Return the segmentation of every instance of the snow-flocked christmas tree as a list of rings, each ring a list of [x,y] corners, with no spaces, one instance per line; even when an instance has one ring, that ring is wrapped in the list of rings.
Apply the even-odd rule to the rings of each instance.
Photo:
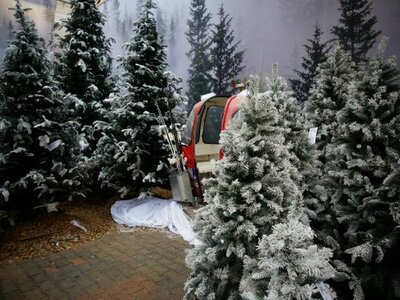
[[[284,135],[284,143],[288,148],[290,155],[290,161],[297,169],[301,176],[297,178],[297,183],[302,192],[305,204],[306,213],[311,217],[316,217],[316,214],[318,205],[317,194],[315,183],[318,173],[315,147],[310,144],[307,132],[310,126],[306,119],[305,113],[301,108],[297,100],[293,97],[293,93],[288,90],[286,81],[278,74],[277,66],[273,66],[272,75],[271,79],[267,79],[268,92],[278,111],[280,119],[279,123]]]
[[[319,159],[324,163],[326,162],[325,153],[326,145],[331,143],[333,135],[338,125],[337,116],[338,112],[344,107],[348,98],[349,88],[355,77],[354,65],[351,63],[350,58],[340,47],[335,47],[334,51],[329,55],[326,61],[319,66],[315,80],[316,84],[312,90],[309,99],[306,104],[305,109],[309,120],[312,126],[318,127],[317,140],[317,147],[319,151]]]
[[[96,122],[96,127],[101,129],[103,135],[97,144],[96,157],[101,167],[99,179],[103,186],[118,191],[123,196],[130,192],[158,184],[163,184],[167,178],[167,159],[168,153],[158,127],[159,123],[157,119],[159,116],[157,104],[166,119],[168,115],[166,98],[168,95],[171,110],[181,101],[176,88],[176,79],[171,73],[165,72],[166,64],[165,48],[158,36],[155,19],[152,11],[155,7],[154,0],[145,0],[138,20],[135,24],[134,35],[130,41],[125,45],[127,53],[120,63],[123,69],[123,80],[124,90],[121,96],[116,96],[111,99],[111,110],[106,115],[109,121],[103,122]],[[166,123],[170,123],[167,118]]]
[[[338,117],[339,124],[332,144],[327,146],[328,160],[325,176],[331,190],[330,204],[333,215],[340,223],[340,240],[338,240],[342,251],[338,253],[338,258],[346,262],[361,283],[366,299],[395,299],[400,297],[400,276],[398,271],[400,267],[397,257],[400,251],[398,214],[394,213],[399,206],[400,200],[399,188],[400,136],[400,88],[399,83],[400,73],[394,59],[384,59],[383,55],[384,43],[376,58],[370,59],[365,69],[360,74],[356,85],[353,85],[348,101]]]
[[[340,224],[333,214],[329,201],[331,191],[327,189],[326,174],[328,171],[326,165],[329,159],[327,157],[327,147],[331,144],[339,126],[338,115],[345,105],[349,98],[351,87],[354,83],[356,76],[354,66],[349,57],[340,47],[336,46],[331,54],[329,54],[327,60],[318,67],[315,81],[315,85],[311,90],[311,94],[305,106],[308,121],[312,127],[317,127],[316,145],[317,149],[317,167],[318,173],[312,186],[312,192],[311,196],[316,196],[307,203],[307,208],[310,208],[308,204],[311,204],[313,214],[309,214],[312,228],[315,232],[318,243],[324,246],[328,247],[337,252],[341,250],[339,240],[341,239],[339,231]],[[336,262],[335,267],[341,277],[336,276],[335,280],[345,281],[351,278],[354,282],[354,276],[344,262]],[[343,297],[340,293],[342,287],[336,288],[340,298]]]
[[[67,96],[59,90],[51,75],[51,65],[45,49],[44,40],[40,38],[33,22],[27,19],[25,11],[17,0],[14,15],[20,28],[7,48],[0,77],[0,193],[3,203],[9,201],[9,205],[16,207],[20,210],[28,209],[40,202],[46,204],[79,194],[83,191],[82,183],[87,180],[87,175],[77,163],[78,135],[76,130],[77,124],[73,121],[67,121],[72,114],[71,105],[81,106],[80,100]],[[47,206],[50,211],[52,206]]]
[[[293,205],[286,221],[273,226],[272,234],[263,236],[258,245],[259,254],[256,260],[246,260],[246,268],[249,273],[246,279],[242,281],[241,289],[243,290],[242,298],[250,300],[257,299],[275,300],[278,299],[321,299],[320,291],[316,288],[317,281],[323,286],[324,292],[335,298],[336,294],[324,281],[335,277],[335,270],[329,263],[332,256],[332,251],[328,248],[319,248],[314,242],[314,233],[310,226],[303,222],[299,221],[303,214],[301,206]]]
[[[56,74],[63,90],[67,93],[71,93],[83,101],[86,105],[85,110],[77,110],[75,118],[80,122],[83,133],[90,142],[91,151],[93,152],[96,140],[100,135],[93,136],[93,122],[103,118],[98,110],[103,106],[103,100],[106,99],[113,90],[114,86],[113,78],[111,77],[112,65],[112,60],[110,54],[110,49],[111,39],[107,39],[103,31],[105,20],[103,16],[96,6],[95,0],[70,0],[71,12],[68,17],[57,24],[57,28],[62,30],[63,34],[60,38],[58,46],[61,52],[56,52],[57,63]]]
[[[253,87],[248,100],[241,106],[239,119],[231,123],[228,131],[222,133],[221,142],[224,153],[223,159],[215,163],[213,170],[214,177],[205,182],[205,200],[207,205],[197,212],[194,227],[202,244],[190,250],[187,257],[187,262],[192,272],[185,286],[186,296],[189,300],[192,294],[199,299],[240,299],[252,291],[246,288],[257,284],[251,278],[253,268],[247,268],[247,261],[251,260],[250,266],[257,263],[259,252],[259,240],[265,235],[270,235],[275,225],[286,222],[290,207],[296,203],[301,206],[302,197],[296,181],[299,176],[297,169],[290,163],[290,154],[284,143],[284,137],[278,113],[269,93],[259,94],[256,78],[251,85]]]

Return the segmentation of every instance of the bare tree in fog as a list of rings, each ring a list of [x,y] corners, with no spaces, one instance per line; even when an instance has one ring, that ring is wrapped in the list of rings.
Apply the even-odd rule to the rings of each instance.
[[[339,25],[333,27],[332,32],[333,33],[343,49],[349,53],[353,61],[357,64],[366,61],[368,51],[372,48],[381,32],[373,29],[377,22],[376,16],[371,16],[372,10],[372,3],[367,0],[339,0],[341,15],[339,21]]]
[[[304,45],[306,52],[306,56],[302,58],[302,62],[301,64],[302,70],[295,69],[294,72],[298,75],[298,79],[290,80],[294,94],[297,99],[300,103],[304,103],[308,99],[312,85],[315,83],[315,77],[317,74],[317,69],[318,65],[326,60],[330,47],[328,46],[328,42],[322,42],[321,39],[323,32],[319,24],[316,24],[312,39],[308,39],[308,44]]]

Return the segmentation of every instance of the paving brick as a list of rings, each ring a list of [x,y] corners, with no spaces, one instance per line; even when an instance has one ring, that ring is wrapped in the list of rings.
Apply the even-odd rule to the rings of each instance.
[[[27,298],[25,296],[20,294],[20,292],[12,292],[10,293],[5,293],[0,296],[0,299],[9,300],[22,300]]]
[[[68,294],[58,288],[54,288],[46,292],[46,297],[47,295],[48,299],[56,300],[61,299],[68,299]]]
[[[31,280],[37,284],[39,284],[44,281],[47,280],[47,276],[42,272],[41,273],[33,275],[34,276],[30,276]]]
[[[177,238],[170,239],[166,232],[152,231],[138,231],[127,233],[117,233],[108,235],[99,240],[83,245],[78,248],[10,265],[0,266],[0,279],[3,284],[8,284],[8,293],[3,293],[4,299],[24,299],[24,294],[26,299],[104,299],[131,299],[150,300],[155,299],[170,300],[181,299],[183,295],[183,287],[189,272],[184,263],[185,251],[189,245]],[[2,275],[5,271],[10,275],[6,277]]]
[[[39,286],[36,284],[31,280],[25,280],[27,281],[19,282],[17,284],[18,286],[18,290],[22,293],[28,292],[33,290],[37,288]]]
[[[79,257],[73,259],[72,260],[71,258],[70,263],[72,263],[72,265],[77,266],[84,264],[86,264],[86,261],[83,259]]]
[[[0,290],[4,293],[10,293],[15,291],[18,290],[18,287],[15,283],[11,282],[5,282],[4,284],[4,282],[0,284]]]
[[[38,288],[34,289],[34,290],[24,293],[24,296],[28,299],[45,299],[48,297]]]
[[[57,285],[52,281],[48,280],[46,281],[45,281],[39,285],[39,288],[44,291],[47,291],[57,287]]]
[[[43,268],[43,271],[47,274],[52,274],[56,273],[60,271],[60,269],[55,266],[48,266],[50,267]]]

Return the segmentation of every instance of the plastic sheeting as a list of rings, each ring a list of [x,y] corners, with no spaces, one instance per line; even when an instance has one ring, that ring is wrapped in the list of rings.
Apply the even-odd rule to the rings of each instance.
[[[200,243],[192,229],[191,225],[187,216],[184,212],[181,205],[175,201],[165,200],[152,197],[147,197],[143,199],[119,200],[111,208],[111,214],[115,222],[119,224],[131,227],[139,226],[157,228],[162,228],[167,227],[174,233],[180,235],[193,246]]]

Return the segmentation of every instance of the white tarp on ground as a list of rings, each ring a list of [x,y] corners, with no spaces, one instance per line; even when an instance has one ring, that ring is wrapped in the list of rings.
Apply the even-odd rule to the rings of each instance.
[[[140,226],[156,228],[161,228],[168,227],[173,233],[181,235],[183,239],[194,245],[199,243],[193,231],[187,215],[185,214],[181,205],[175,201],[165,200],[152,197],[147,197],[143,199],[119,200],[111,208],[111,214],[115,222],[119,224],[131,227]]]

